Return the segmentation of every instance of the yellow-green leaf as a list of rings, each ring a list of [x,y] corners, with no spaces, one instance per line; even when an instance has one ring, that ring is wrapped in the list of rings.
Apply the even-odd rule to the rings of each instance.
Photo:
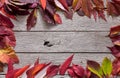
[[[111,60],[106,57],[105,57],[102,63],[102,69],[104,73],[104,75],[109,77],[112,71],[112,64]]]

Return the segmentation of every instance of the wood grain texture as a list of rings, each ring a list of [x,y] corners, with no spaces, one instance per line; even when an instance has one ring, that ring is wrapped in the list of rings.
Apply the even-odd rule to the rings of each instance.
[[[72,20],[66,19],[64,15],[61,13],[59,13],[63,21],[63,24],[57,25],[58,26],[54,25],[50,25],[45,23],[42,18],[40,14],[39,13],[38,11],[38,18],[37,22],[38,21],[35,27],[34,28],[33,27],[31,31],[109,31],[110,27],[117,25],[119,25],[120,19],[119,17],[113,18],[109,17],[107,18],[107,22],[106,22],[102,20],[100,20],[100,19],[95,22],[95,20],[93,18],[89,19],[89,18],[85,16],[83,17],[81,17],[76,14],[75,13]],[[27,16],[20,16],[19,18],[18,16],[18,21],[13,21],[15,25],[15,29],[13,30],[18,31],[26,31],[26,21],[27,17],[26,19]]]
[[[109,52],[109,50],[105,47],[107,46],[111,46],[111,42],[109,38],[105,36],[109,35],[108,34],[108,32],[17,32],[15,33],[17,40],[17,45],[15,49],[18,52]],[[50,42],[46,45],[43,44],[47,41],[48,43],[48,41]],[[49,46],[50,45],[52,46]]]

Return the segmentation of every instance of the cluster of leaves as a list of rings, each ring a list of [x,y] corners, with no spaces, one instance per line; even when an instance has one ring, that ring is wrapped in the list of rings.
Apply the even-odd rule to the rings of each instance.
[[[72,78],[114,78],[117,74],[118,76],[119,71],[116,71],[116,67],[117,67],[119,66],[114,66],[117,64],[113,62],[106,57],[103,61],[101,65],[98,63],[94,61],[90,60],[87,61],[87,66],[85,70],[82,66],[72,63],[72,66],[71,64],[73,57],[73,55],[72,55],[66,59],[64,63],[60,65],[56,65],[49,63],[39,63],[39,59],[37,59],[37,61],[32,65],[27,65],[22,68],[16,69],[15,70],[11,61],[10,61],[8,65],[8,71],[6,75],[6,78],[19,78],[17,77],[24,78],[52,78],[57,75],[60,74],[58,75],[63,75],[67,74]],[[118,68],[119,69],[120,67]]]
[[[37,8],[40,11],[44,21],[51,24],[61,24],[62,22],[61,18],[57,12],[59,10],[61,10],[68,19],[72,19],[74,13],[76,12],[81,16],[86,16],[90,18],[91,18],[92,15],[97,21],[97,18],[101,18],[106,21],[105,12],[106,11],[107,11],[107,15],[114,16],[119,16],[120,14],[120,1],[118,0],[87,0],[0,0],[0,11],[4,14],[10,18],[15,19],[17,15],[29,15],[27,20],[27,24],[26,24],[28,32],[32,27],[34,27],[37,21]],[[30,9],[33,9],[31,12]],[[106,3],[106,4],[103,3],[107,2]]]
[[[4,71],[3,70],[3,67],[6,63],[7,65],[10,59],[13,63],[18,63],[19,62],[18,57],[17,57],[13,48],[14,46],[15,48],[16,42],[16,41],[13,30],[12,30],[14,26],[12,22],[11,23],[10,19],[5,16],[4,17],[1,13],[0,16],[0,72]]]

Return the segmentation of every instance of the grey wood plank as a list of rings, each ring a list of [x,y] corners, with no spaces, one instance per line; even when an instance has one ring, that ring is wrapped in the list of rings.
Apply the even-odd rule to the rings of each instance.
[[[5,75],[0,75],[0,78],[5,78]]]
[[[71,55],[73,54],[71,53],[31,53],[27,52],[29,53],[19,53],[17,54],[20,60],[20,63],[15,65],[15,68],[20,68],[24,66],[29,64],[33,64],[38,57],[40,58],[40,63],[47,63],[52,62],[53,64],[57,64],[58,65],[64,62],[65,58],[66,59]],[[101,63],[104,57],[107,57],[111,59],[112,60],[115,58],[110,54],[96,53],[97,54],[93,53],[92,54],[88,53],[75,53],[74,57],[72,62],[76,64],[78,64],[84,67],[86,67],[86,61],[89,60],[94,60],[100,63]],[[6,67],[4,71],[6,71],[2,73],[0,73],[1,74],[5,74],[6,73],[7,69]]]
[[[104,37],[108,35],[108,32],[17,32],[15,33],[17,40],[17,45],[15,49],[18,52],[109,52],[109,51],[106,47],[106,46],[110,46],[112,45],[110,39],[108,37]]]
[[[86,17],[81,17],[76,14],[75,13],[72,20],[66,19],[64,15],[61,13],[59,13],[63,21],[63,24],[57,25],[58,26],[54,25],[50,25],[45,23],[42,19],[41,15],[38,13],[38,20],[36,26],[30,31],[109,31],[110,27],[115,25],[119,25],[120,19],[120,17],[113,18],[109,17],[107,19],[108,21],[106,22],[102,20],[99,20],[95,22],[96,21],[92,18],[93,19],[89,19],[89,18],[85,16]],[[15,29],[13,30],[20,31],[26,31],[26,22],[27,16],[20,16],[16,19],[18,19],[18,21],[13,21],[15,25]]]

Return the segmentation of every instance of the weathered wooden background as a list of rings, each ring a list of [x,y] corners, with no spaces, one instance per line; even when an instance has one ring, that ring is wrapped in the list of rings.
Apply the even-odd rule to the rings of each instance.
[[[107,37],[106,36],[108,35],[110,27],[120,24],[120,19],[119,17],[115,18],[108,17],[107,19],[108,21],[106,22],[102,20],[97,20],[96,23],[94,19],[90,19],[86,17],[80,17],[76,14],[74,14],[74,16],[72,20],[66,19],[62,13],[60,14],[62,18],[63,22],[63,24],[55,26],[49,25],[45,23],[42,19],[38,12],[38,21],[36,27],[34,27],[31,31],[27,32],[26,29],[26,16],[22,16],[18,17],[18,21],[13,21],[15,25],[15,27],[14,29],[17,40],[17,45],[15,49],[20,60],[20,64],[14,66],[19,67],[21,67],[27,64],[32,64],[38,57],[40,58],[40,62],[48,62],[50,61],[56,64],[60,64],[61,63],[69,56],[74,53],[75,55],[73,61],[75,63],[80,64],[85,67],[87,58],[88,59],[95,60],[99,62],[101,62],[104,56],[105,58],[106,56],[112,59],[114,58],[110,53],[110,51],[105,47],[108,46],[112,46],[110,39]],[[0,78],[4,78],[4,75],[6,71],[6,69],[5,68],[5,72],[1,74]],[[43,44],[48,41],[51,46]]]

